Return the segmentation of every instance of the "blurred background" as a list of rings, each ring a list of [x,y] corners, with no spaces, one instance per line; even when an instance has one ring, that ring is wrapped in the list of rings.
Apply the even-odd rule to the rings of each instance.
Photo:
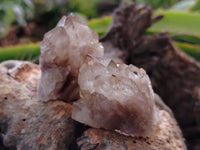
[[[123,1],[131,1],[129,0],[1,0],[0,3],[0,62],[5,60],[12,59],[29,60],[38,63],[38,56],[40,55],[39,42],[42,40],[44,33],[53,28],[61,17],[61,16],[66,15],[72,12],[77,14],[87,21],[89,26],[101,36],[106,32],[109,27],[109,24],[112,18],[111,14],[116,7]],[[154,11],[154,15],[163,14],[165,17],[156,23],[145,32],[148,34],[163,32],[168,32],[171,36],[175,44],[182,50],[192,56],[195,60],[200,60],[200,0],[134,0],[139,4],[150,4]]]

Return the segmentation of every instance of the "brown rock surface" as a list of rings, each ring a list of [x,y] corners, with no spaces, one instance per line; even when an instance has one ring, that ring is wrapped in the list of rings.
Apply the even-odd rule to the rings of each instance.
[[[36,99],[36,95],[38,82],[40,78],[41,74],[40,70],[38,66],[29,62],[15,61],[7,61],[0,64],[0,128],[0,134],[2,138],[4,146],[8,149],[29,150],[47,150],[45,149],[54,150],[58,149],[61,150],[71,149],[74,145],[73,145],[76,134],[75,131],[77,123],[70,118],[71,114],[71,105],[60,101],[51,101],[47,103],[44,103]],[[0,148],[4,149],[3,148],[0,144]]]
[[[181,133],[178,127],[176,122],[166,111],[162,110],[160,110],[161,119],[159,125],[154,128],[152,136],[148,137],[129,137],[121,135],[118,133],[113,132],[99,129],[89,129],[84,132],[83,136],[78,139],[78,145],[81,150],[89,150],[87,149],[94,150],[102,149],[107,150],[117,150],[115,149],[124,150],[185,150],[184,144],[181,137]]]

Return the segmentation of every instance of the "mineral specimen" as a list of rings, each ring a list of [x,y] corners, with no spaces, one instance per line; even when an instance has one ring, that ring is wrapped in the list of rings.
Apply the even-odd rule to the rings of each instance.
[[[139,135],[142,136],[150,135],[153,129],[154,124],[157,120],[154,98],[154,93],[152,89],[150,81],[147,75],[143,69],[139,69],[132,65],[119,64],[115,64],[112,60],[93,56],[89,55],[89,60],[84,63],[80,70],[78,79],[78,83],[80,87],[80,100],[73,103],[72,118],[80,122],[96,128],[102,128],[106,129],[119,131],[121,133],[133,136]]]
[[[60,20],[55,28],[45,34],[44,38],[40,46],[41,48],[40,65],[42,72],[42,76],[39,84],[38,91],[38,99],[42,101],[46,101],[54,99],[59,99],[67,101],[70,101],[79,97],[78,90],[77,79],[80,66],[83,64],[87,54],[92,54],[98,56],[103,56],[104,51],[103,47],[99,42],[97,33],[93,31],[80,19],[74,15],[69,15],[68,17],[64,17]]]
[[[59,99],[69,102],[70,101],[79,100],[73,104],[73,109],[72,118],[80,122],[96,128],[102,128],[117,131],[121,133],[133,136],[138,135],[150,135],[153,129],[153,126],[156,121],[156,111],[154,99],[154,94],[148,77],[143,69],[139,69],[131,65],[128,66],[117,60],[116,55],[112,55],[115,61],[122,64],[117,64],[109,58],[103,58],[104,52],[103,46],[98,42],[98,35],[94,32],[83,22],[78,17],[71,15],[68,17],[63,17],[54,29],[45,34],[43,41],[41,43],[41,48],[40,65],[42,73],[38,89],[38,100],[45,101]]]

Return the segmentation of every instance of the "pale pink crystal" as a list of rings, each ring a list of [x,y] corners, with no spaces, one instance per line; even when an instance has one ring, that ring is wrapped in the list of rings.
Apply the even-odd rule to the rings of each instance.
[[[154,93],[152,89],[150,81],[144,70],[131,65],[119,64],[114,63],[111,59],[103,58],[103,46],[98,41],[98,35],[94,32],[83,22],[78,17],[71,15],[68,17],[63,17],[59,22],[56,27],[47,33],[41,43],[41,50],[40,63],[42,74],[38,89],[38,100],[47,101],[53,99],[61,99],[67,101],[75,100],[79,98],[79,86],[80,88],[80,99],[73,104],[72,118],[76,120],[92,127],[113,130],[117,131],[121,133],[133,136],[141,135],[142,136],[150,135],[156,120],[156,111],[154,99]],[[122,62],[115,58],[120,54],[114,54],[110,53],[105,57],[110,56],[117,62],[122,63]]]
[[[140,135],[142,136],[151,134],[153,126],[156,120],[155,115],[156,110],[155,109],[154,95],[149,78],[143,69],[139,69],[132,65],[116,64],[111,60],[90,55],[90,60],[85,63],[80,69],[80,75],[79,73],[78,83],[80,87],[80,100],[73,103],[73,107],[72,118],[80,122],[96,128],[102,128],[112,130],[117,130],[122,133],[133,136]]]
[[[77,78],[78,76],[80,66],[84,63],[87,54],[92,54],[98,56],[103,56],[104,51],[102,46],[99,42],[97,33],[93,31],[81,20],[77,16],[73,15],[69,15],[68,17],[64,17],[60,20],[55,28],[45,34],[44,38],[40,45],[41,51],[40,61],[40,65],[42,72],[42,74],[38,89],[38,99],[42,101],[47,101],[53,99],[61,99],[66,101],[70,101],[79,97],[78,92]]]

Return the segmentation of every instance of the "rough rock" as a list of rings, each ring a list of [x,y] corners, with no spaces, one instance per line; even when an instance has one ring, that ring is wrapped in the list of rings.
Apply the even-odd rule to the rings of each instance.
[[[45,34],[43,41],[41,43],[41,48],[40,65],[42,72],[40,83],[38,89],[38,99],[42,101],[46,101],[54,99],[59,99],[64,100],[71,101],[79,97],[78,90],[77,79],[80,66],[83,64],[87,54],[92,54],[98,56],[103,56],[104,51],[103,46],[99,43],[98,34],[90,29],[81,19],[74,15],[69,15],[68,17],[64,17],[60,20],[55,28]]]
[[[171,117],[166,111],[162,110],[160,110],[161,119],[158,125],[154,128],[152,136],[138,137],[128,137],[115,132],[108,131],[100,129],[89,129],[85,131],[82,137],[78,138],[78,145],[80,149],[81,150],[89,150],[87,149],[94,150],[102,149],[107,150],[113,150],[117,149],[122,150],[171,150],[186,150],[186,148],[183,142],[181,135],[181,133],[174,118]]]
[[[71,119],[70,120],[72,105],[57,100],[46,103],[41,102],[36,99],[37,88],[38,84],[41,74],[40,68],[36,65],[29,62],[17,61],[7,61],[0,64],[0,128],[0,136],[4,145],[5,149],[32,150],[38,149],[43,150],[50,149],[48,150],[53,150],[57,149],[61,150],[72,149],[76,147],[75,140],[77,123]]]

